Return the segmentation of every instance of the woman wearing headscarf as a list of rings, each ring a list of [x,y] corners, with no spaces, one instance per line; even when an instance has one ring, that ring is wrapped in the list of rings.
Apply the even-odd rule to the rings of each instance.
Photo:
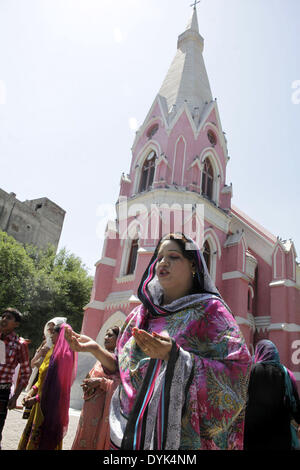
[[[251,358],[242,335],[237,324],[210,277],[202,254],[193,241],[182,235],[171,235],[162,238],[140,283],[138,294],[141,304],[129,314],[120,332],[115,358],[110,357],[88,339],[70,333],[70,342],[75,349],[92,351],[109,371],[119,369],[121,384],[113,395],[110,414],[111,449],[156,450],[241,449],[243,444],[244,411]]]
[[[39,369],[39,376],[38,380],[24,399],[23,403],[26,407],[32,405],[30,415],[19,443],[18,450],[61,450],[63,438],[67,432],[69,419],[69,407],[71,386],[75,378],[77,369],[77,354],[72,351],[64,337],[64,328],[67,324],[63,323],[54,327],[49,334],[53,344],[47,353],[43,362]]]
[[[292,450],[292,438],[290,424],[292,418],[300,425],[300,402],[295,380],[292,373],[280,363],[280,358],[277,348],[274,343],[269,340],[262,340],[257,343],[255,350],[254,361],[251,372],[249,384],[245,423],[244,446],[245,450]]]
[[[32,386],[35,382],[37,380],[39,368],[44,360],[47,353],[52,346],[52,342],[50,334],[55,326],[61,325],[67,322],[67,319],[63,317],[54,317],[45,324],[44,329],[44,338],[41,344],[36,351],[31,361],[32,372],[25,391],[27,392],[31,390]]]
[[[119,384],[119,373],[106,375],[100,362],[98,360],[92,369],[84,380],[82,386],[84,394],[83,395],[84,402],[79,421],[74,441],[72,446],[72,450],[109,450],[110,445],[109,410],[112,395]],[[113,326],[107,330],[104,339],[104,346],[107,351],[114,352],[119,332],[119,326]]]

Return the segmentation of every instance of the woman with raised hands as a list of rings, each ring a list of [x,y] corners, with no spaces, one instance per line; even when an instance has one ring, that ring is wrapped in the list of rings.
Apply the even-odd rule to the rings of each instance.
[[[127,317],[119,335],[115,354],[106,354],[102,348],[89,338],[67,332],[70,343],[75,350],[85,350],[93,353],[111,373],[119,370],[121,383],[111,399],[110,418],[111,449],[141,450],[165,450],[242,449],[244,417],[251,358],[240,329],[229,309],[222,299],[209,274],[202,253],[192,240],[181,234],[169,234],[161,239],[143,276],[138,291],[138,296],[141,302]]]

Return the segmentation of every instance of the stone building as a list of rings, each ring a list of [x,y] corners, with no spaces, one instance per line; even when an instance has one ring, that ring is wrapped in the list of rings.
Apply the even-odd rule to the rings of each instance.
[[[197,236],[197,207],[203,207],[202,246],[210,273],[223,297],[230,307],[243,333],[250,351],[253,352],[256,342],[262,338],[269,338],[277,345],[282,361],[294,374],[300,385],[300,267],[296,260],[296,251],[292,240],[284,241],[272,234],[232,204],[232,185],[226,183],[226,170],[228,159],[227,142],[222,128],[217,102],[213,99],[203,57],[204,41],[199,32],[196,8],[185,31],[178,37],[177,52],[160,89],[142,125],[137,132],[132,148],[132,159],[129,173],[121,176],[119,197],[116,204],[116,222],[109,223],[101,259],[96,264],[96,272],[90,302],[85,309],[82,332],[94,338],[101,344],[106,329],[116,323],[121,324],[131,310],[140,303],[136,295],[138,286],[160,236],[175,228],[188,234],[181,218],[181,226],[176,225],[176,211],[182,215],[182,207],[190,207],[190,215],[186,218]],[[79,363],[79,373],[86,374],[93,358],[81,357]],[[173,209],[173,223],[164,213],[165,206]],[[74,407],[79,401],[75,386],[73,393]]]
[[[8,194],[4,190],[0,189],[0,229],[4,231],[21,243],[34,245],[40,248],[44,248],[50,243],[57,249],[61,233],[65,215],[65,211],[46,197],[22,202],[17,199],[15,193]]]

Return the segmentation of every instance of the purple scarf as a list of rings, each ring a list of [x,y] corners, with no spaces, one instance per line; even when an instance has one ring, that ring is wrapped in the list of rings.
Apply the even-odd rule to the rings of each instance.
[[[50,359],[49,365],[42,391],[41,407],[44,417],[39,448],[41,450],[54,450],[60,443],[67,432],[69,420],[69,408],[71,387],[76,375],[77,367],[77,353],[73,352],[64,337],[64,327],[69,325],[62,324],[57,341]]]

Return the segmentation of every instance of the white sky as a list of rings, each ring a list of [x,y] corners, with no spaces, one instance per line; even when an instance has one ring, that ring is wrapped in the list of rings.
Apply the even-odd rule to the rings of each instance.
[[[117,201],[121,173],[129,171],[136,124],[141,125],[153,102],[176,52],[177,38],[184,31],[192,11],[189,0],[0,0],[0,187],[8,192],[15,192],[20,201],[46,196],[67,211],[59,248],[64,247],[81,258],[94,275],[94,263],[100,259],[103,240],[103,210]],[[233,183],[233,203],[277,236],[293,239],[300,256],[299,180],[300,164],[300,0],[203,0],[198,7],[199,30],[205,41],[204,57],[213,95],[217,98],[222,125],[227,137],[230,160],[227,169],[227,184]]]

